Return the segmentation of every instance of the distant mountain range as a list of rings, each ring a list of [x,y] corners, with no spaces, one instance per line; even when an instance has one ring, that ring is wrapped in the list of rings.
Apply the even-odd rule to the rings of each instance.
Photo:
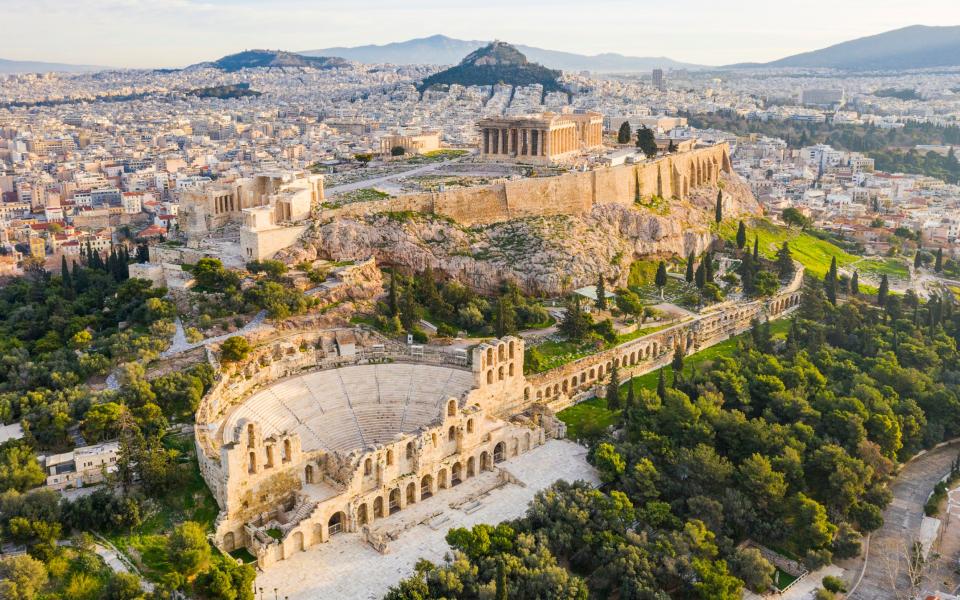
[[[448,65],[456,64],[466,55],[489,44],[489,41],[461,40],[441,35],[381,45],[368,45],[352,47],[338,47],[303,51],[299,53],[306,56],[336,56],[363,63],[421,64]],[[701,68],[697,65],[679,62],[665,57],[631,57],[613,53],[607,53],[591,56],[538,48],[522,45],[513,45],[532,62],[541,64],[548,68],[569,71],[618,72],[647,71],[656,68]]]
[[[327,69],[347,67],[350,63],[342,58],[326,56],[308,56],[280,50],[246,50],[242,52],[222,57],[216,61],[200,63],[187,67],[187,69],[212,68],[219,69],[226,72],[233,72],[248,68],[306,68]]]
[[[109,67],[85,65],[31,61],[23,61],[0,59],[0,73],[10,74],[11,73],[35,73],[58,72],[93,72],[110,69]]]
[[[481,86],[502,83],[515,86],[525,86],[535,84],[542,85],[545,92],[563,89],[559,81],[562,71],[549,69],[541,65],[529,62],[524,54],[506,42],[493,42],[470,53],[457,65],[430,76],[423,80],[418,87],[421,91],[430,87],[457,84],[467,86],[476,85]]]
[[[767,63],[744,63],[730,66],[734,68],[831,68],[854,71],[877,70],[892,70],[960,66],[960,26],[931,26],[915,25],[841,43],[817,50],[791,56]]]

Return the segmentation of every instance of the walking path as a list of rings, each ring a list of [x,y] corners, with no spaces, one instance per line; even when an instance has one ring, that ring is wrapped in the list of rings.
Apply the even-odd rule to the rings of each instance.
[[[871,535],[860,581],[847,597],[851,600],[897,600],[910,588],[903,557],[904,549],[921,538],[921,526],[924,520],[924,506],[935,485],[948,473],[960,447],[960,440],[954,440],[917,456],[903,467],[890,487],[894,499],[883,513],[884,525]]]
[[[465,157],[461,156],[456,158],[426,164],[412,169],[354,182],[337,186],[330,187],[325,189],[325,195],[329,197],[334,195],[377,186],[399,178],[408,177],[436,170],[442,166],[458,162]]]

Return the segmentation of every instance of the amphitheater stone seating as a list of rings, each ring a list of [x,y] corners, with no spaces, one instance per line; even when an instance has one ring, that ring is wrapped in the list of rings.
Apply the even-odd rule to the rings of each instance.
[[[472,373],[453,367],[416,364],[389,363],[372,365],[357,365],[311,372],[287,378],[257,391],[234,409],[225,419],[223,433],[225,443],[236,441],[236,427],[240,420],[246,418],[260,423],[264,436],[285,432],[298,432],[304,451],[323,449],[344,453],[365,447],[389,442],[403,432],[415,431],[438,420],[449,398],[459,398],[472,387]]]

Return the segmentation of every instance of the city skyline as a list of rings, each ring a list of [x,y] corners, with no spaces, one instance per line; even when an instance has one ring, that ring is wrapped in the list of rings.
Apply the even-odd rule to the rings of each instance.
[[[400,6],[381,0],[342,11],[334,3],[285,0],[265,6],[245,0],[99,0],[83,0],[66,5],[46,0],[28,3],[0,0],[7,24],[0,47],[0,58],[133,68],[180,67],[254,47],[300,51],[312,48],[390,43],[437,34],[468,40],[502,39],[509,42],[588,55],[610,52],[635,56],[665,56],[679,61],[707,65],[720,65],[741,62],[763,62],[910,25],[960,23],[960,6],[947,6],[935,0],[920,0],[908,6],[890,1],[846,3],[840,6],[820,0],[786,20],[780,11],[757,0],[741,2],[736,10],[701,0],[683,0],[668,7],[609,0],[583,5],[565,1],[549,3],[538,0],[520,6],[497,0],[482,5],[420,0]],[[43,23],[42,35],[38,35],[37,23]],[[688,35],[674,35],[681,27]]]

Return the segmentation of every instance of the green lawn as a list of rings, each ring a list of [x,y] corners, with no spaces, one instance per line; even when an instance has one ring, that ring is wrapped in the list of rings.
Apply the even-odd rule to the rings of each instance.
[[[775,587],[781,591],[791,584],[798,578],[778,568],[777,567],[773,578]]]
[[[907,265],[902,258],[882,257],[875,257],[865,259],[851,267],[857,270],[878,276],[885,274],[889,277],[904,279],[909,279],[909,270]]]
[[[605,429],[616,422],[619,411],[611,411],[606,408],[606,400],[602,397],[596,397],[574,405],[560,412],[557,416],[567,425],[569,438],[577,439],[584,430],[595,431]],[[730,355],[736,348],[739,339],[750,334],[746,332],[685,357],[685,368],[697,368],[719,357]],[[632,382],[636,392],[643,389],[656,390],[659,374],[657,369],[646,374],[633,378]],[[775,338],[785,338],[790,326],[789,318],[771,322],[771,330]],[[668,383],[672,381],[672,369],[669,365],[664,368]],[[625,390],[621,386],[621,394],[625,394]]]
[[[747,247],[751,249],[755,235],[759,237],[759,253],[769,259],[774,259],[777,251],[782,245],[784,241],[788,242],[793,258],[803,264],[809,274],[822,278],[829,269],[832,258],[836,258],[839,267],[858,261],[860,257],[849,253],[832,243],[818,238],[800,230],[776,225],[766,220],[755,220],[747,224]],[[720,235],[728,241],[735,241],[738,224],[732,220],[723,223],[720,229]]]

